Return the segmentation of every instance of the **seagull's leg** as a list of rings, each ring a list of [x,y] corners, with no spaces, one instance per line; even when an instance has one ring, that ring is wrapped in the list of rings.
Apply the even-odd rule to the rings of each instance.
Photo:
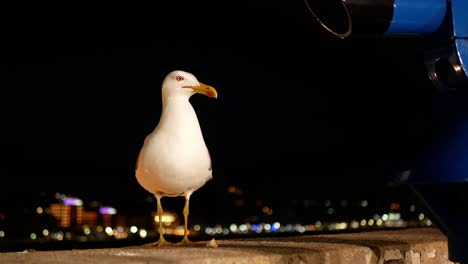
[[[189,206],[189,201],[190,197],[189,195],[185,197],[185,205],[183,210],[184,222],[184,236],[181,242],[177,243],[183,245],[188,245],[193,243],[188,239],[188,224]]]
[[[161,203],[161,198],[159,197],[157,197],[157,214],[159,221],[159,246],[169,245],[173,243],[171,243],[165,240],[163,234],[164,233],[163,226],[162,218],[163,210]]]
[[[156,196],[157,202],[157,216],[159,220],[159,241],[149,244],[147,245],[150,246],[159,246],[172,245],[173,243],[166,241],[163,235],[163,224],[162,219],[163,209],[161,203],[161,197]]]

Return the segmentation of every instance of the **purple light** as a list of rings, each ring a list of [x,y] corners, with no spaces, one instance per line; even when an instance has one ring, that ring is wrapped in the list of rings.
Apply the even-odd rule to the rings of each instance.
[[[71,206],[81,206],[83,204],[82,200],[81,200],[77,198],[72,197],[68,197],[64,199],[63,200],[64,205]]]
[[[102,214],[108,214],[112,215],[117,213],[116,209],[112,207],[108,206],[104,206],[99,208],[99,213]]]

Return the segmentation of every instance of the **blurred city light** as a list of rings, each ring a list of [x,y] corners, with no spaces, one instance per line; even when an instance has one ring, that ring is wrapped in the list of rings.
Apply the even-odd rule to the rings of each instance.
[[[135,233],[139,230],[138,229],[136,226],[131,226],[130,228],[130,232],[134,234]]]
[[[174,222],[176,218],[175,215],[167,212],[164,212],[161,218],[163,223],[172,223]],[[159,223],[159,218],[156,214],[154,217],[154,221],[157,223]]]
[[[141,238],[145,238],[147,235],[147,231],[144,229],[140,229],[139,234]]]
[[[432,226],[433,222],[422,212],[417,212],[415,205],[411,203],[405,204],[399,201],[384,202],[382,207],[377,207],[367,199],[350,200],[346,199],[325,199],[321,201],[306,200],[289,205],[291,209],[297,211],[303,218],[292,221],[287,219],[281,206],[268,201],[243,199],[243,206],[254,208],[251,215],[243,215],[244,221],[206,224],[202,222],[194,222],[187,233],[202,240],[204,236],[217,237],[244,236],[280,233],[290,233],[303,234],[309,232],[332,232],[369,230],[385,228],[398,228],[410,226]],[[44,243],[48,241],[73,241],[82,243],[94,241],[104,241],[123,240],[132,241],[140,239],[157,239],[158,233],[155,225],[159,224],[159,219],[154,211],[141,216],[127,215],[117,211],[114,206],[102,206],[100,202],[94,200],[86,205],[80,198],[57,193],[58,201],[32,206],[30,212],[42,219],[49,217],[57,222],[25,230],[24,239],[36,243]],[[165,226],[165,234],[169,236],[184,236],[184,226],[180,222],[177,214],[165,211],[162,216],[162,221]],[[10,229],[2,227],[0,234],[1,241],[9,241],[18,238],[11,235]],[[238,187],[230,186],[227,191],[237,196],[241,193]],[[0,225],[9,215],[1,212]],[[232,203],[233,208],[244,210]],[[272,214],[275,207],[275,215]]]
[[[63,200],[63,204],[69,206],[79,206],[83,205],[83,201],[81,199],[74,197],[64,197]]]
[[[110,206],[101,206],[99,209],[99,213],[105,215],[113,215],[117,213],[117,210],[114,208]]]

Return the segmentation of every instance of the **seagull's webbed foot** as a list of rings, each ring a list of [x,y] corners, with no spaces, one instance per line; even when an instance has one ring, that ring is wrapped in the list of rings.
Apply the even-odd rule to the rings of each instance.
[[[189,237],[184,236],[184,238],[179,242],[174,245],[177,246],[205,246],[206,243],[202,241],[192,241],[187,238]]]
[[[163,238],[161,240],[161,237],[158,241],[151,243],[145,244],[142,246],[147,247],[156,247],[169,246],[176,245],[173,243],[168,241]]]
[[[175,245],[193,245],[198,243],[194,242],[193,242],[189,240],[187,236],[184,236],[182,240],[182,241],[179,242]]]

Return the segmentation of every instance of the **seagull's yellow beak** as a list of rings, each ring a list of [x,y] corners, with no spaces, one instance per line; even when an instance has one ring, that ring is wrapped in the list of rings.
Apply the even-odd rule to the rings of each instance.
[[[213,98],[217,98],[217,92],[214,87],[201,83],[200,82],[198,86],[183,86],[183,88],[190,88],[196,92],[197,93],[203,94],[209,97]]]

